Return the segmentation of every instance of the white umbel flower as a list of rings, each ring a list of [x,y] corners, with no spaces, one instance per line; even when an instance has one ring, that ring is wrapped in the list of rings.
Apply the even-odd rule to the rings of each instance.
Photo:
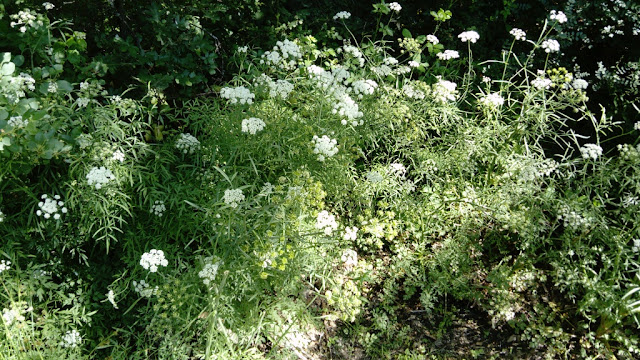
[[[337,13],[333,16],[334,21],[335,20],[345,20],[350,18],[351,17],[351,13],[346,11],[341,11]]]
[[[62,340],[60,344],[62,347],[69,348],[75,348],[82,342],[82,338],[80,334],[76,329],[69,331],[68,330],[62,338]]]
[[[166,212],[166,207],[163,200],[156,200],[152,206],[151,207],[150,213],[151,213],[159,217],[163,217],[162,216],[165,210]]]
[[[175,146],[177,149],[185,154],[192,154],[200,148],[200,143],[198,139],[192,135],[187,133],[182,133],[176,141]]]
[[[9,269],[11,264],[11,262],[7,260],[0,260],[0,273]]]
[[[584,159],[588,159],[590,158],[595,161],[598,157],[602,155],[603,151],[603,150],[599,145],[593,144],[585,144],[584,146],[580,148],[580,150],[581,154]]]
[[[245,199],[242,189],[238,188],[238,189],[226,189],[223,197],[223,201],[228,205],[233,208],[237,208],[240,202],[244,201]]]
[[[526,33],[524,30],[517,28],[513,28],[510,32],[511,35],[514,36],[515,40],[521,41],[525,41],[526,39]]]
[[[94,186],[98,190],[113,180],[115,180],[115,175],[108,169],[103,166],[99,167],[93,167],[90,171],[86,176],[87,182],[89,186]]]
[[[215,261],[214,257],[206,257],[205,260],[205,264],[202,270],[197,274],[202,280],[205,285],[208,286],[215,280],[217,273],[221,263],[221,261]]]
[[[315,224],[316,229],[323,230],[326,236],[330,236],[334,230],[337,230],[338,226],[334,215],[325,210],[318,213],[316,221],[316,226]]]
[[[459,58],[459,54],[458,51],[452,50],[446,50],[437,54],[435,55],[441,60],[447,60]]]
[[[228,99],[230,104],[252,104],[254,99],[255,99],[255,95],[250,92],[250,90],[242,86],[233,88],[227,87],[221,89],[220,96],[223,98]]]
[[[390,10],[397,12],[400,12],[402,8],[402,7],[399,3],[395,2],[391,2],[393,3],[388,4]]]
[[[462,42],[467,42],[476,43],[480,36],[479,35],[476,31],[467,31],[460,33],[457,38],[460,38]]]
[[[141,257],[140,261],[140,265],[145,269],[150,271],[154,273],[158,271],[158,266],[166,267],[168,265],[168,261],[165,257],[164,252],[160,250],[153,249],[148,252],[144,253]]]
[[[492,93],[484,96],[479,99],[478,101],[481,106],[488,109],[496,109],[500,107],[504,104],[504,98],[501,97],[499,93]]]
[[[254,135],[258,132],[263,130],[266,125],[264,121],[261,119],[252,117],[247,119],[242,120],[241,127],[241,131],[245,133],[250,133],[248,134]]]
[[[325,158],[334,156],[338,151],[337,145],[337,141],[328,137],[328,136],[324,135],[320,137],[314,135],[313,140],[315,145],[314,149],[314,153],[318,155],[318,160],[322,162]]]
[[[36,211],[36,215],[44,217],[46,219],[52,218],[56,220],[60,219],[62,214],[66,214],[68,210],[64,206],[64,202],[60,200],[62,198],[58,195],[54,195],[51,199],[46,193],[41,196],[41,200],[38,204],[39,210]]]
[[[358,227],[354,227],[345,227],[343,238],[346,241],[355,241],[357,237]]]
[[[554,20],[561,24],[567,22],[567,16],[561,11],[551,10],[550,15],[550,19],[553,20]]]
[[[456,89],[457,85],[452,82],[440,79],[439,78],[438,82],[432,85],[432,94],[435,101],[441,103],[445,103],[449,101],[456,101],[458,93]]]
[[[541,46],[545,51],[547,53],[557,52],[560,50],[560,46],[558,41],[553,39],[549,39],[542,42]]]

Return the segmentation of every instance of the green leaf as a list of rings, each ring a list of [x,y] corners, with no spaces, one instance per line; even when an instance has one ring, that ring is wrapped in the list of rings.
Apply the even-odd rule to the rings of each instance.
[[[17,67],[21,66],[24,62],[25,59],[24,56],[20,55],[18,55],[14,57],[12,61]]]
[[[411,32],[407,29],[403,29],[402,32],[403,37],[408,38],[412,38],[412,36]]]
[[[9,114],[5,109],[0,109],[0,121],[4,120],[8,118]]]
[[[58,82],[57,80],[58,89],[67,92],[71,92],[73,89],[72,85],[69,82],[65,80],[59,80]]]
[[[1,70],[0,69],[0,74],[4,76],[9,76],[13,74],[15,70],[16,67],[14,63],[10,62],[3,64]]]
[[[3,150],[5,146],[7,146],[11,145],[11,141],[10,138],[6,137],[3,137],[0,141],[0,151],[2,151]]]

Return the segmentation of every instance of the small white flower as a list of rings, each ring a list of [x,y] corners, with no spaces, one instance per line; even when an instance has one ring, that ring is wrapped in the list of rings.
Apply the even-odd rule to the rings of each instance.
[[[7,260],[0,260],[0,273],[9,269],[11,264],[11,262]]]
[[[550,14],[550,19],[553,20],[554,20],[561,24],[567,22],[567,16],[561,11],[552,10]]]
[[[106,295],[107,299],[112,305],[115,308],[113,309],[118,309],[117,303],[116,303],[115,299],[115,295],[113,291],[113,290],[110,289]]]
[[[247,53],[249,49],[248,46],[240,46],[242,47],[238,47],[237,52],[240,53]]]
[[[338,151],[337,145],[337,141],[328,137],[328,136],[324,135],[320,137],[314,135],[313,140],[315,146],[313,152],[318,155],[318,160],[322,162],[327,157],[331,157],[335,155]]]
[[[342,261],[346,269],[350,270],[351,269],[357,265],[358,261],[358,256],[356,251],[352,249],[347,249],[345,250],[344,250],[341,257],[341,261]]]
[[[202,270],[197,274],[202,280],[205,285],[209,286],[215,279],[219,268],[222,262],[212,257],[207,257],[205,260],[205,264]]]
[[[337,230],[338,226],[334,215],[325,210],[318,213],[316,221],[316,226],[315,224],[316,229],[323,230],[326,236],[330,236],[334,230]]]
[[[635,123],[634,126],[634,130],[640,130],[640,121],[639,121]]]
[[[153,288],[150,287],[148,283],[144,280],[139,281],[141,282],[133,281],[134,291],[140,295],[141,296],[146,298],[150,298],[152,296],[157,295],[159,291],[159,287],[157,285]]]
[[[510,32],[511,35],[514,36],[515,40],[521,41],[525,41],[526,39],[526,33],[524,30],[517,28],[513,28]]]
[[[574,89],[581,90],[586,90],[588,86],[589,85],[587,81],[583,79],[576,79],[572,82],[572,86]]]
[[[245,199],[242,189],[238,188],[238,189],[226,189],[223,197],[223,201],[228,205],[233,208],[237,208],[240,202],[244,201]]]
[[[116,150],[112,155],[112,160],[121,161],[119,162],[124,162],[125,158],[125,154],[120,150]]]
[[[166,207],[163,200],[156,200],[152,206],[151,207],[150,213],[151,213],[159,217],[163,217],[162,216],[165,210],[166,212]]]
[[[61,214],[66,214],[68,210],[64,206],[64,202],[60,200],[62,198],[58,195],[54,195],[53,197],[49,197],[46,193],[41,196],[42,201],[38,203],[39,210],[35,211],[37,216],[42,216],[46,219],[50,219],[52,217],[56,220],[60,219]]]
[[[49,84],[47,90],[50,93],[57,93],[58,89],[58,84],[55,82],[49,82]]]
[[[351,17],[351,13],[346,11],[341,11],[337,13],[333,16],[334,21],[335,20],[345,20],[350,18]]]
[[[4,221],[4,214],[1,210],[0,213],[0,223]]]
[[[200,143],[198,139],[192,135],[188,133],[182,133],[176,141],[175,146],[177,149],[181,151],[185,154],[192,154],[200,148]]]
[[[590,158],[595,161],[598,157],[602,155],[603,151],[603,149],[599,146],[595,144],[585,144],[584,146],[580,148],[580,151],[584,159],[588,159]]]
[[[98,190],[113,180],[115,180],[115,175],[108,169],[103,166],[99,167],[93,167],[90,171],[86,176],[87,182],[89,186],[94,186]]]
[[[87,106],[90,102],[90,99],[88,98],[80,97],[76,100],[76,105],[77,103],[78,107],[83,108]]]
[[[476,43],[480,36],[479,35],[476,31],[467,31],[460,33],[457,38],[460,38],[462,42],[467,42]]]
[[[388,4],[390,10],[397,12],[400,12],[402,8],[400,4],[396,2],[391,2],[393,3]]]
[[[77,330],[73,329],[75,330],[67,331],[66,333],[62,338],[62,343],[61,341],[60,345],[67,348],[75,348],[82,342],[82,338],[80,334]]]
[[[632,250],[633,252],[637,252],[640,251],[640,239],[633,239],[634,245],[633,243]]]
[[[343,235],[343,239],[346,241],[355,241],[357,238],[358,227],[354,227],[345,227],[345,230]]]
[[[441,103],[445,103],[448,101],[456,101],[458,93],[456,89],[457,85],[452,82],[440,79],[439,78],[438,82],[432,85],[432,95],[435,101]]]
[[[561,49],[560,48],[559,42],[553,39],[549,39],[542,42],[541,46],[545,51],[547,53],[557,52]]]
[[[435,45],[439,44],[439,39],[434,35],[431,34],[426,36],[426,40],[432,44]]]
[[[250,90],[242,86],[237,87],[233,88],[226,87],[221,89],[220,96],[223,98],[228,99],[231,104],[252,104],[254,99],[255,99],[255,95],[250,92]]]
[[[452,50],[446,50],[437,54],[435,55],[441,60],[447,60],[459,58],[459,54],[458,51]]]
[[[166,267],[168,264],[168,260],[165,258],[163,250],[160,250],[153,249],[148,252],[144,253],[141,257],[140,261],[140,265],[145,269],[150,271],[154,273],[158,271],[158,266]]]
[[[411,61],[408,62],[408,65],[413,68],[416,68],[420,66],[420,63],[416,61],[411,60]]]
[[[49,2],[45,2],[42,4],[45,9],[46,10],[50,10],[54,8],[55,6],[51,3]]]
[[[245,133],[250,133],[248,134],[254,135],[258,132],[263,130],[266,125],[264,121],[258,118],[251,117],[251,118],[246,119],[242,120],[241,127],[241,131]]]
[[[531,84],[533,86],[537,89],[541,90],[542,89],[548,89],[551,87],[552,83],[551,79],[546,78],[542,75],[532,81]]]
[[[484,107],[490,109],[496,109],[503,105],[504,104],[504,100],[500,95],[499,93],[492,93],[484,96],[478,100],[479,104]]]
[[[11,118],[7,121],[7,125],[8,125],[15,128],[20,128],[24,127],[28,124],[28,120],[24,119],[23,118],[23,117],[19,115],[17,116],[9,117]]]

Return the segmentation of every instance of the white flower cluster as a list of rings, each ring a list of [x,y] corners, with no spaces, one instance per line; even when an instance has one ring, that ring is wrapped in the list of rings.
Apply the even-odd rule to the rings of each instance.
[[[295,67],[297,59],[302,58],[302,53],[299,46],[293,42],[287,39],[283,41],[278,41],[271,51],[266,51],[262,56],[260,63],[270,65],[279,66],[285,69],[290,69]]]
[[[347,125],[348,121],[349,120],[353,126],[357,126],[358,124],[362,124],[362,121],[358,122],[356,119],[363,117],[363,112],[359,111],[359,106],[346,92],[342,90],[334,92],[334,97],[336,101],[332,109],[332,113],[347,118],[342,120],[342,125]]]
[[[78,97],[80,98],[77,98],[76,102],[79,108],[85,108],[89,104],[91,100],[88,98],[82,97]]]
[[[182,133],[176,141],[175,146],[177,149],[185,154],[192,154],[200,148],[200,143],[198,139],[192,135],[188,133]]]
[[[42,4],[45,9],[46,10],[50,10],[54,8],[56,6],[49,2],[45,2]]]
[[[205,265],[202,270],[197,274],[202,280],[205,285],[209,286],[215,279],[219,268],[221,263],[220,261],[215,261],[214,257],[206,257],[205,260]]]
[[[396,58],[392,57],[386,57],[383,59],[383,63],[389,66],[397,65],[399,61]]]
[[[351,17],[351,13],[346,11],[341,11],[337,13],[333,16],[334,21],[335,20],[345,20],[350,18]]]
[[[560,49],[560,45],[558,41],[553,39],[549,39],[542,42],[541,46],[545,51],[547,53],[558,52]]]
[[[0,223],[4,221],[4,214],[0,209]]]
[[[250,133],[248,134],[254,135],[258,132],[263,130],[266,125],[264,121],[258,118],[251,117],[251,118],[246,119],[242,120],[241,127],[241,131],[245,133]]]
[[[55,82],[49,82],[49,84],[47,90],[49,93],[53,93],[53,94],[57,93],[58,89],[58,84]]]
[[[526,33],[524,30],[517,28],[513,28],[510,32],[511,35],[514,36],[515,40],[521,41],[525,41],[526,39]]]
[[[640,198],[629,193],[627,193],[621,200],[621,206],[625,208],[632,206],[634,206],[640,204]]]
[[[338,51],[342,50],[345,54],[347,54],[351,56],[358,61],[359,66],[362,67],[364,66],[365,60],[362,53],[358,48],[358,47],[351,45],[344,45],[343,47],[338,49]]]
[[[392,74],[393,73],[393,69],[387,65],[383,64],[379,66],[375,66],[371,67],[371,71],[372,71],[377,75],[381,77],[385,77]]]
[[[164,252],[161,250],[152,249],[150,252],[146,252],[142,255],[139,263],[144,269],[148,270],[153,273],[157,272],[159,266],[167,267],[169,261],[165,257]]]
[[[496,109],[500,107],[504,104],[504,98],[498,93],[492,93],[484,96],[479,99],[478,101],[481,106],[488,109]]]
[[[462,42],[467,42],[476,43],[480,36],[479,35],[476,31],[467,31],[460,33],[457,38],[460,38]]]
[[[44,22],[36,16],[39,14],[28,9],[23,10],[25,11],[19,11],[18,14],[12,15],[11,14],[10,18],[17,21],[11,21],[10,26],[13,28],[20,25],[19,31],[23,33],[27,31],[28,27],[38,28],[44,26]]]
[[[9,79],[3,83],[3,87],[2,91],[9,102],[13,104],[17,103],[20,99],[26,96],[26,90],[35,91],[35,79],[28,74],[24,73],[20,73],[18,76],[12,77],[6,76],[2,76]]]
[[[384,179],[383,175],[380,172],[371,170],[373,171],[366,172],[365,176],[367,180],[368,181],[372,183],[379,183],[383,181]]]
[[[564,221],[564,227],[576,229],[581,228],[586,229],[590,227],[595,220],[591,217],[582,215],[571,209],[567,206],[563,205],[557,218]]]
[[[242,189],[238,188],[238,189],[226,189],[223,198],[223,200],[225,203],[233,208],[237,208],[240,202],[244,201],[245,199]]]
[[[436,56],[441,60],[447,60],[459,58],[459,54],[458,51],[452,50],[446,50],[444,51],[436,54]]]
[[[162,216],[165,210],[166,212],[166,207],[163,200],[156,200],[152,206],[151,207],[150,213],[151,213],[159,217],[163,217]]]
[[[318,155],[318,161],[324,162],[325,158],[334,156],[338,151],[337,145],[337,141],[328,137],[326,134],[321,137],[314,135],[313,140],[315,146],[313,152]]]
[[[550,19],[553,20],[554,20],[561,24],[567,22],[567,16],[561,11],[551,10],[550,15]]]
[[[432,85],[432,95],[435,101],[441,103],[445,103],[448,101],[455,101],[457,98],[457,93],[458,93],[456,89],[457,85],[452,82],[440,79],[439,78],[438,82]]]
[[[573,89],[580,90],[586,90],[588,86],[589,85],[587,81],[583,79],[576,79],[572,82],[571,86]]]
[[[56,220],[60,219],[61,214],[66,214],[68,210],[64,206],[64,202],[60,200],[62,198],[58,195],[54,195],[51,199],[46,193],[41,196],[42,201],[38,203],[39,210],[35,211],[37,216],[43,216],[46,220],[52,217]]]
[[[595,160],[600,156],[602,155],[603,151],[603,150],[599,145],[593,144],[585,144],[584,146],[580,148],[580,150],[581,154],[584,159],[588,159],[590,158],[594,160]]]
[[[372,95],[378,86],[376,82],[372,80],[357,80],[352,83],[350,89],[357,95],[359,99],[362,99],[364,95]]]
[[[120,163],[124,162],[125,158],[125,154],[120,150],[117,150],[113,152],[112,157],[111,159],[117,161],[122,162]]]
[[[399,163],[391,163],[389,166],[389,172],[396,175],[401,177],[405,175],[406,173],[406,168],[403,164]]]
[[[16,322],[20,322],[25,321],[25,315],[24,317],[25,310],[23,306],[17,306],[13,305],[11,309],[5,308],[3,310],[2,316],[4,323],[7,327]]]
[[[345,230],[343,235],[343,239],[346,241],[355,241],[357,238],[358,227],[354,227],[345,227]]]
[[[639,121],[635,123],[634,126],[634,130],[636,130],[640,131],[640,121]]]
[[[393,3],[388,4],[390,10],[397,12],[400,12],[402,8],[400,4],[396,2],[391,2]]]
[[[341,261],[342,261],[344,266],[347,270],[351,270],[352,269],[357,265],[358,261],[358,256],[356,251],[352,249],[348,249],[344,250],[341,257]]]
[[[316,226],[315,224],[316,229],[322,230],[327,236],[331,235],[334,230],[337,230],[338,226],[334,215],[325,210],[318,213],[316,221]]]
[[[231,104],[252,104],[254,99],[255,99],[255,95],[251,93],[249,89],[248,89],[243,86],[233,88],[227,87],[221,89],[220,96],[223,98],[228,99]]]
[[[249,49],[249,47],[247,46],[241,46],[237,48],[237,52],[240,53],[247,53]]]
[[[62,342],[59,344],[63,347],[68,348],[75,348],[82,342],[82,338],[80,334],[77,330],[73,329],[75,330],[67,331],[66,333],[62,338]]]
[[[11,262],[6,260],[1,260],[0,263],[0,273],[9,269],[11,264]]]
[[[134,291],[140,295],[141,296],[146,298],[150,298],[150,297],[158,294],[159,288],[158,286],[151,288],[148,283],[145,282],[145,280],[140,280],[140,282],[133,281]]]
[[[620,156],[625,160],[635,162],[640,162],[640,144],[638,144],[634,149],[633,145],[627,144],[618,144],[617,147],[620,152]]]
[[[640,239],[633,239],[633,243],[632,250],[633,252],[637,252],[640,251]]]
[[[277,97],[285,100],[294,89],[294,85],[286,80],[277,80],[269,83],[269,96],[273,98]]]
[[[414,99],[419,99],[417,100],[424,99],[426,94],[422,91],[413,87],[412,85],[408,84],[404,84],[402,88],[403,93],[408,97]]]
[[[435,35],[431,34],[426,36],[426,40],[430,43],[434,45],[435,45],[439,44],[439,40]]]
[[[535,88],[539,90],[544,89],[548,89],[552,86],[552,81],[549,79],[544,77],[544,75],[543,74],[535,78],[531,83]]]
[[[409,67],[414,68],[416,68],[420,66],[420,63],[416,61],[412,60],[408,62]]]
[[[7,123],[7,125],[8,125],[14,128],[19,128],[24,127],[28,124],[28,120],[24,119],[23,118],[22,116],[18,115],[19,116],[14,116],[9,119]]]
[[[107,299],[112,305],[114,309],[118,309],[117,303],[116,303],[115,299],[115,295],[113,291],[113,290],[110,289],[106,295]]]
[[[108,169],[103,166],[101,167],[93,167],[90,171],[86,176],[87,181],[89,186],[95,186],[97,190],[101,189],[104,185],[108,184],[110,181],[115,180],[115,175]]]

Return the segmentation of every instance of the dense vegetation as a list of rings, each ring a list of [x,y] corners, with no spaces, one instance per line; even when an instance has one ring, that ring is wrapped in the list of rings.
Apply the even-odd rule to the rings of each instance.
[[[466,1],[348,2],[216,1],[73,1],[57,3],[7,0],[0,7],[0,308],[0,359],[256,359],[637,358],[640,302],[640,163],[638,89],[640,82],[640,50],[631,46],[640,37],[640,6],[624,1]]]

